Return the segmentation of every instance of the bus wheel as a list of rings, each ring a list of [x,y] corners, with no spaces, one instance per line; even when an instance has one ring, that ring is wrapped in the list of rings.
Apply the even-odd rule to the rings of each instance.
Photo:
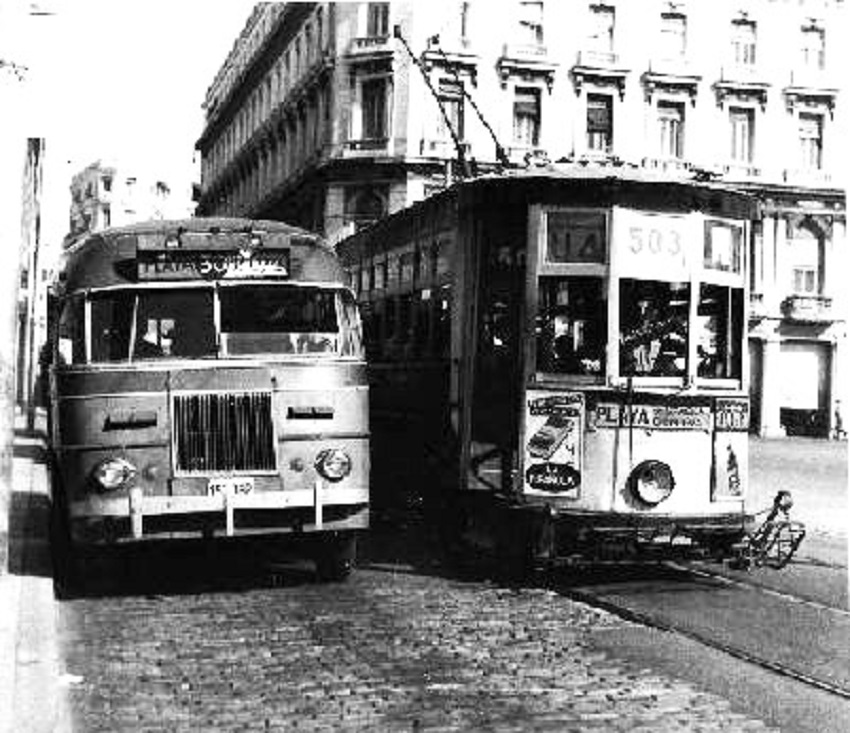
[[[331,538],[319,540],[315,558],[317,576],[320,581],[324,582],[345,580],[351,574],[356,556],[356,536],[352,533],[338,534]]]
[[[70,533],[62,492],[54,478],[49,520],[49,538],[54,590],[55,596],[59,599],[71,598],[79,588],[80,580],[79,560]]]

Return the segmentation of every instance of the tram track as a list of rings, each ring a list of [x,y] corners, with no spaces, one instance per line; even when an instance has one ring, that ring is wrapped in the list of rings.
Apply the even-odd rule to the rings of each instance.
[[[667,566],[679,571],[710,579],[716,582],[731,586],[736,586],[751,589],[760,593],[825,611],[842,615],[850,619],[850,610],[842,609],[805,596],[786,592],[771,588],[763,584],[742,578],[735,578],[700,567],[694,567],[670,561]],[[838,565],[827,563],[817,563],[819,567],[838,570],[842,568]]]
[[[716,627],[703,621],[712,617],[712,607],[706,604],[702,615],[703,623],[696,625],[686,611],[678,611],[667,603],[667,596],[655,604],[646,602],[652,592],[643,591],[638,595],[631,595],[616,586],[601,585],[598,589],[586,586],[565,585],[557,590],[565,596],[611,613],[623,619],[660,631],[678,635],[711,649],[780,676],[850,701],[850,676],[847,670],[840,670],[838,676],[844,679],[829,679],[829,674],[818,674],[811,668],[819,666],[802,652],[807,648],[801,642],[798,651],[799,656],[789,663],[787,651],[783,660],[781,652],[771,655],[760,649],[758,643],[740,643],[740,630],[737,638],[721,625]],[[850,629],[850,612],[809,598],[766,587],[761,584],[674,562],[663,563],[667,569],[713,584],[731,593],[756,594],[774,604],[784,604],[783,614],[794,613],[793,608],[806,609],[797,614],[802,620],[801,627],[790,630],[792,634],[807,640],[809,634],[816,636],[817,630],[808,621],[814,613],[820,623],[824,624],[824,618]],[[741,625],[745,623],[746,613],[740,613]],[[841,651],[835,650],[836,659],[841,657]]]

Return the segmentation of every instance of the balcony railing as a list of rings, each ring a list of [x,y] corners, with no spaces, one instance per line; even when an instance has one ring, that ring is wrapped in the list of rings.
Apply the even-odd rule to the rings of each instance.
[[[751,164],[739,163],[730,163],[722,166],[722,171],[725,179],[736,180],[758,178],[762,176],[762,170],[757,166]]]
[[[657,157],[644,157],[641,162],[641,166],[646,169],[663,172],[687,172],[691,170],[693,166],[690,162],[684,159],[677,158]]]
[[[720,81],[729,83],[756,84],[764,82],[764,69],[758,64],[733,63],[725,64],[721,69]]]
[[[442,158],[455,158],[457,155],[457,149],[454,142],[450,139],[446,139],[442,138],[436,139],[425,138],[420,141],[420,154],[424,156],[430,156]],[[466,155],[470,150],[470,143],[461,140],[460,145]]]
[[[833,307],[833,298],[824,296],[796,294],[787,297],[782,301],[781,310],[784,317],[789,320],[807,323],[829,323],[837,319]]]
[[[685,56],[658,55],[650,58],[648,69],[648,73],[652,75],[679,77],[693,77],[697,75],[693,63]]]
[[[617,67],[620,63],[619,55],[612,51],[607,51],[588,49],[584,49],[578,52],[577,65],[583,67],[606,69]]]
[[[348,157],[373,156],[377,154],[388,154],[390,138],[362,138],[345,141],[343,149],[343,156]]]
[[[815,68],[800,68],[791,71],[788,85],[790,89],[813,90],[837,90],[840,85],[837,79],[829,72],[825,69]]]
[[[503,57],[515,59],[541,60],[547,57],[548,54],[547,47],[541,44],[507,43],[503,45]]]
[[[793,185],[815,187],[825,187],[834,185],[833,176],[830,172],[813,168],[809,169],[800,168],[796,169],[782,169],[782,182]]]
[[[391,54],[393,50],[392,40],[390,36],[385,36],[375,36],[359,37],[352,39],[347,52],[349,56],[358,57],[371,57]]]

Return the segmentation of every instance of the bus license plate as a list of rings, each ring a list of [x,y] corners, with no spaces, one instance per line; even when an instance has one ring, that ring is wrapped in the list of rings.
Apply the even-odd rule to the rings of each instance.
[[[246,495],[252,493],[254,488],[254,477],[215,477],[209,479],[207,487],[207,496],[230,495]]]

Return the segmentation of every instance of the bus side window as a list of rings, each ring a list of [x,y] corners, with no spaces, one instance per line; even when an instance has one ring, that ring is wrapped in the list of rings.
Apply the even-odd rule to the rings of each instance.
[[[85,363],[86,357],[84,326],[85,321],[84,312],[84,300],[82,295],[74,295],[64,301],[58,325],[58,364],[76,364]]]

